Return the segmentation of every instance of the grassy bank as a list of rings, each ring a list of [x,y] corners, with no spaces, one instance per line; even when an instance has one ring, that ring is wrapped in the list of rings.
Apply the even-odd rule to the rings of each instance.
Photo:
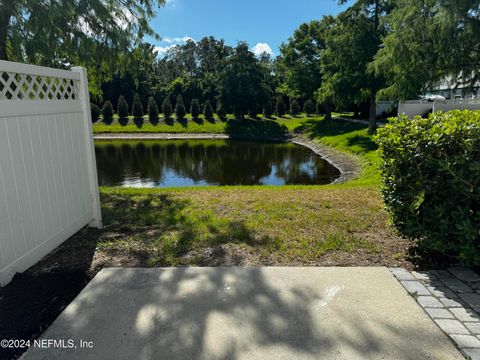
[[[139,189],[101,188],[102,210],[106,227],[103,231],[69,241],[64,246],[70,246],[96,249],[91,262],[93,268],[109,266],[233,265],[367,265],[410,266],[406,258],[407,241],[399,238],[389,224],[378,189],[377,155],[373,144],[365,126],[341,121],[327,122],[320,118],[312,119],[297,119],[279,120],[294,132],[356,156],[363,165],[363,171],[357,179],[346,184],[321,186],[285,186],[279,187],[257,186],[188,188],[176,189]]]
[[[378,157],[375,146],[364,125],[342,121],[326,121],[321,118],[295,118],[278,121],[292,132],[355,156],[364,168],[355,180],[343,184],[320,186],[251,186],[155,189],[101,188],[102,211],[105,225],[104,230],[85,229],[63,244],[60,249],[45,260],[46,268],[53,262],[69,268],[88,265],[88,272],[93,273],[104,266],[248,265],[326,265],[363,266],[378,265],[412,267],[407,255],[409,243],[398,236],[388,220],[379,191]]]
[[[322,144],[329,146],[356,157],[362,166],[362,170],[357,178],[343,186],[364,186],[378,188],[380,183],[379,158],[377,151],[377,147],[370,136],[366,125],[339,120],[326,121],[322,118],[314,118],[301,121],[292,130],[293,132],[300,133],[309,138]]]
[[[227,119],[233,119],[233,115],[229,115],[226,119],[220,119],[216,116],[212,119],[204,119],[202,116],[197,119],[192,119],[190,115],[180,120],[172,118],[166,120],[162,117],[155,123],[150,122],[146,116],[142,121],[134,120],[131,115],[126,124],[121,122],[115,114],[113,121],[105,123],[103,120],[99,120],[93,124],[93,132],[98,134],[103,133],[225,133],[226,127]],[[287,126],[290,131],[307,119],[319,119],[314,117],[308,118],[304,115],[294,117],[287,115],[284,117],[274,119],[280,124]],[[263,118],[260,114],[259,119]]]
[[[162,118],[159,119],[158,123],[151,123],[146,116],[143,122],[134,121],[133,117],[129,117],[127,124],[121,124],[116,116],[110,124],[99,120],[93,124],[93,132],[98,134],[103,133],[224,133],[225,129],[225,122],[217,118],[208,120],[200,119],[194,120],[190,117],[181,120],[171,119],[166,120]]]

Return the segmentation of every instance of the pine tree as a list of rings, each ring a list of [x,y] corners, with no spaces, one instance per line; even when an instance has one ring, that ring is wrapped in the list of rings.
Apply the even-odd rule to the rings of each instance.
[[[282,97],[278,97],[276,104],[276,115],[280,117],[284,116],[286,111],[285,103],[284,102]]]
[[[96,104],[90,103],[91,116],[93,124],[96,120],[97,122],[100,116],[101,111],[100,109]]]
[[[150,122],[156,122],[158,119],[159,113],[157,104],[154,98],[155,97],[149,97],[148,102],[148,107],[147,109]]]
[[[293,116],[298,115],[300,111],[300,107],[297,101],[298,100],[292,99],[290,102],[290,114]]]
[[[135,94],[133,99],[132,110],[132,114],[134,118],[142,118],[143,116],[143,107],[139,97],[138,94]]]
[[[113,107],[111,102],[109,101],[105,101],[104,106],[103,104],[102,111],[103,121],[106,122],[111,121],[113,117]]]
[[[221,120],[224,120],[227,114],[222,102],[220,100],[217,104],[217,107],[216,112],[218,116]]]
[[[209,100],[206,100],[204,106],[203,112],[205,119],[212,119],[213,117],[213,109],[211,105]]]
[[[305,101],[305,102],[303,106],[303,110],[306,115],[309,116],[313,114],[315,110],[315,108],[312,100],[308,99],[310,100]]]
[[[186,111],[182,96],[180,95],[178,95],[175,108],[175,112],[177,119],[181,119],[185,117],[186,113]]]
[[[129,108],[128,104],[125,99],[123,95],[120,95],[117,106],[117,113],[120,119],[121,118],[127,118],[129,114]]]
[[[249,105],[248,113],[250,118],[252,119],[256,119],[258,114],[257,110],[255,105],[251,105],[250,107]]]
[[[200,104],[198,99],[192,99],[190,110],[190,112],[192,116],[193,119],[197,119],[199,117],[200,113]]]
[[[273,110],[272,105],[270,101],[269,101],[265,103],[263,110],[263,114],[265,118],[271,118],[272,114],[273,114]]]
[[[170,96],[168,96],[163,100],[162,107],[162,111],[164,115],[165,119],[169,119],[173,112],[173,108],[171,103],[170,100]]]

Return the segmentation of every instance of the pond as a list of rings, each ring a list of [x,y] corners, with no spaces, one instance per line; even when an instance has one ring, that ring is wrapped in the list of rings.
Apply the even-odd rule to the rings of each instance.
[[[95,147],[99,182],[100,186],[146,187],[175,187],[221,185],[258,185],[329,184],[341,175],[337,169],[308,148],[291,143],[259,142],[214,139],[216,140],[96,140]]]

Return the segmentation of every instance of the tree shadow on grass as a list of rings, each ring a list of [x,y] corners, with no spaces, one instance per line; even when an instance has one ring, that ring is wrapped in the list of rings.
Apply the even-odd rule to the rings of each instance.
[[[133,119],[134,123],[139,129],[143,127],[144,122],[144,118],[142,117],[137,117]]]
[[[337,136],[346,135],[358,131],[367,129],[367,125],[339,120],[322,121],[314,120],[307,120],[294,130],[295,133],[301,133],[307,135],[310,139],[319,138],[326,136]],[[378,148],[371,136],[362,133],[353,135],[347,139],[348,146],[357,146],[366,151],[372,151]]]
[[[287,140],[289,135],[287,127],[278,123],[278,122],[269,120],[259,121],[248,119],[244,120],[228,120],[225,128],[226,132],[231,138],[261,140]]]
[[[196,117],[198,118],[192,118],[192,121],[199,125],[203,125],[204,124],[204,120],[202,118]]]
[[[188,120],[184,117],[180,118],[178,118],[175,120],[183,126],[181,127],[187,128],[188,126]]]
[[[190,201],[182,199],[177,199],[165,194],[156,194],[145,196],[131,196],[103,195],[102,201],[105,224],[118,224],[120,235],[126,233],[127,237],[133,231],[137,240],[142,243],[147,261],[151,265],[159,266],[186,265],[192,261],[203,264],[213,263],[221,265],[224,258],[214,258],[221,255],[222,251],[215,253],[223,244],[245,244],[253,246],[262,246],[268,243],[270,239],[262,238],[256,238],[242,221],[227,221],[197,209],[192,209]],[[126,252],[139,247],[135,239],[130,243],[126,243],[121,235],[119,239],[120,247],[110,240],[105,250],[114,249]],[[237,258],[235,262],[240,265],[243,259]]]
[[[373,141],[371,136],[365,135],[355,135],[347,140],[348,146],[356,146],[360,147],[365,151],[373,151],[377,149],[379,149],[378,148],[377,144]]]
[[[154,125],[152,126],[157,126],[159,123],[159,118],[157,115],[156,117],[155,117],[150,118],[149,116],[149,120],[150,124]]]
[[[102,118],[102,122],[107,125],[111,125],[113,122],[113,117],[111,118]]]
[[[128,124],[129,120],[129,118],[127,117],[120,117],[118,120],[119,124],[122,126],[126,126]]]
[[[167,125],[170,126],[174,126],[174,119],[171,117],[166,117],[164,120]]]

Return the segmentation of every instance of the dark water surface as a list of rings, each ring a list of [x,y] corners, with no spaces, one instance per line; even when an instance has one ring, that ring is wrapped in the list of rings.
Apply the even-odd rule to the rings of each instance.
[[[257,142],[229,140],[96,140],[95,145],[99,182],[100,186],[153,187],[174,187],[220,185],[260,185],[329,184],[341,175],[338,170],[309,149],[292,143]]]

